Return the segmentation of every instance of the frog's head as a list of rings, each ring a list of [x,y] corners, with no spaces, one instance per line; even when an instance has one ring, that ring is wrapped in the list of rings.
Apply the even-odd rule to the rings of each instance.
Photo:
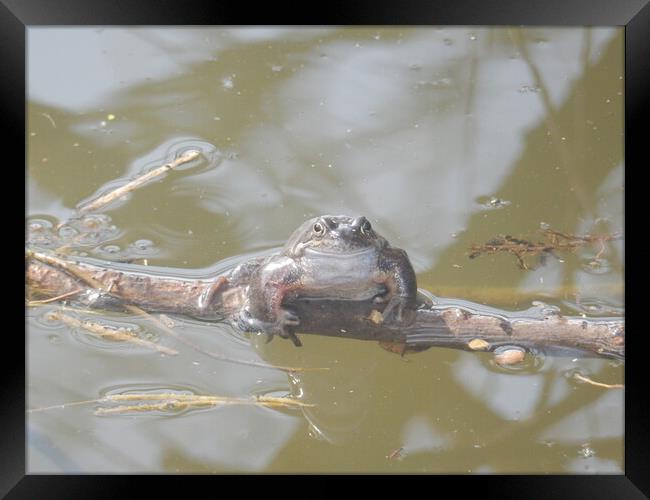
[[[306,249],[320,253],[329,254],[351,254],[373,249],[380,250],[386,246],[386,240],[374,231],[369,221],[363,216],[354,217],[344,216],[323,215],[309,220],[304,223],[294,232],[285,245],[283,251],[286,255],[294,257],[301,256]]]

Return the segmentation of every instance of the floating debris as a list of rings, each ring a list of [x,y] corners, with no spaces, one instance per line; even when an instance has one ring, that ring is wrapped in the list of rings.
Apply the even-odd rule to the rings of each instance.
[[[561,261],[555,251],[573,252],[582,247],[598,244],[600,249],[594,259],[598,259],[605,250],[605,242],[622,239],[622,235],[618,233],[602,235],[578,235],[568,234],[549,229],[539,229],[547,241],[539,241],[535,242],[506,235],[499,235],[495,238],[489,240],[484,244],[470,246],[469,258],[473,259],[483,254],[492,254],[502,252],[510,253],[516,256],[520,268],[524,270],[531,270],[537,267],[525,262],[524,257],[533,256],[537,257],[540,265],[544,265],[548,255],[552,256]]]
[[[136,404],[121,405],[95,409],[95,415],[107,415],[131,413],[135,412],[172,411],[220,406],[221,405],[252,405],[275,408],[296,408],[313,407],[317,405],[302,402],[289,397],[279,397],[261,396],[250,398],[235,398],[220,396],[168,392],[166,393],[143,393],[115,394],[99,399],[75,402],[27,410],[27,413],[32,413],[55,409],[64,409],[70,407],[88,404],[99,404],[132,402]]]
[[[396,459],[401,460],[404,458],[404,447],[399,447],[391,452],[390,454],[385,457],[390,460]]]
[[[502,350],[501,352],[495,352],[494,359],[497,364],[501,366],[506,366],[518,364],[522,362],[525,358],[526,352],[520,349],[512,348]]]
[[[95,211],[124,196],[134,190],[140,187],[147,182],[183,164],[194,160],[200,156],[200,152],[196,150],[184,151],[182,155],[172,161],[143,174],[124,185],[80,207],[79,210],[80,213]]]
[[[296,408],[313,407],[317,405],[305,403],[288,397],[276,397],[262,396],[251,398],[236,398],[217,396],[175,393],[149,394],[123,394],[109,395],[99,402],[137,402],[136,404],[122,405],[114,407],[100,408],[95,411],[96,415],[120,414],[134,412],[167,411],[175,411],[193,408],[212,407],[223,405],[252,405],[268,407]]]
[[[610,389],[615,388],[624,388],[624,384],[607,384],[594,381],[578,373],[574,373],[573,376],[576,379],[594,386]]]

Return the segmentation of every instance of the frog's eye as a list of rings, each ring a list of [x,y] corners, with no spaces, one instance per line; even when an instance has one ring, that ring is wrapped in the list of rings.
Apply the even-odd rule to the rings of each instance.
[[[370,232],[372,228],[370,222],[367,220],[365,220],[361,226],[361,230],[363,233],[367,233]]]
[[[317,235],[321,235],[324,233],[324,229],[323,225],[317,222],[317,223],[314,224],[313,229],[314,233]]]

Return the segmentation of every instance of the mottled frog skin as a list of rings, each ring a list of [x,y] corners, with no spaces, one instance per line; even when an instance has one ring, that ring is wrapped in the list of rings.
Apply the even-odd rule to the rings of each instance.
[[[405,251],[392,246],[372,228],[370,222],[364,217],[324,215],[306,221],[291,236],[280,253],[246,264],[234,274],[248,274],[247,304],[240,315],[240,326],[249,331],[261,331],[266,333],[270,340],[274,334],[291,339],[297,347],[302,344],[294,333],[301,321],[286,303],[296,298],[348,300],[374,300],[376,304],[386,303],[383,313],[383,321],[387,324],[409,324],[414,318],[417,290],[416,276]]]

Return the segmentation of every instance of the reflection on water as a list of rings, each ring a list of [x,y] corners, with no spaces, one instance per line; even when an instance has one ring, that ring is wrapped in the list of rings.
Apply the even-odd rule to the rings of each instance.
[[[468,247],[503,234],[538,240],[540,224],[571,234],[605,234],[623,230],[623,38],[621,29],[445,28],[366,28],[108,29],[30,28],[28,39],[28,215],[35,244],[108,260],[131,260],[195,277],[213,273],[219,267],[279,246],[304,219],[324,213],[365,214],[389,241],[407,251],[418,274],[418,286],[437,296],[469,300],[512,311],[530,309],[537,300],[568,314],[623,315],[623,240],[579,250],[526,272],[508,254],[468,260]],[[290,376],[274,370],[223,363],[181,345],[178,357],[103,347],[79,340],[63,327],[43,326],[39,310],[29,309],[29,408],[98,398],[106,387],[189,387],[201,394],[233,395],[288,393],[319,406],[301,412],[239,407],[170,415],[98,418],[82,406],[29,414],[29,472],[236,471],[621,472],[623,465],[622,391],[598,389],[566,376],[572,369],[604,383],[620,383],[621,363],[548,353],[518,372],[493,366],[488,354],[435,349],[402,358],[369,343],[305,335],[301,350],[278,338],[269,344],[254,335],[248,344],[225,326],[176,318],[178,332],[208,351],[281,365],[327,367],[331,370]],[[57,228],[84,201],[168,160],[192,146],[205,154],[200,167],[177,170],[108,207],[89,228],[81,218]]]

